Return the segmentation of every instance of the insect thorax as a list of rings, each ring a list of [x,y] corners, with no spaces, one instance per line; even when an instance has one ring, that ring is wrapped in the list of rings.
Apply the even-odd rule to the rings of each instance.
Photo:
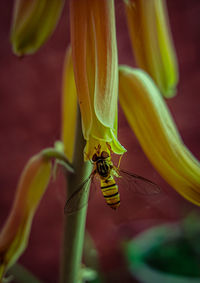
[[[110,175],[110,172],[111,168],[110,164],[108,160],[99,159],[96,163],[96,167],[98,174],[102,177],[106,177]]]

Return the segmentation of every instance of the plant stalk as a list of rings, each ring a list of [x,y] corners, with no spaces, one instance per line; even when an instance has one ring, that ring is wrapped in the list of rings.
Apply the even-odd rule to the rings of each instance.
[[[84,241],[85,229],[85,225],[87,210],[87,206],[84,206],[81,210],[77,211],[72,214],[66,214],[64,217],[64,233],[62,253],[60,275],[60,283],[76,283],[81,282],[81,265],[83,245]],[[82,133],[81,123],[80,112],[78,114],[76,134],[76,139],[75,150],[74,154],[73,165],[75,173],[70,175],[71,176],[66,176],[68,186],[67,193],[67,197],[73,193],[77,188],[90,174],[92,169],[92,165],[88,162],[84,162],[83,154],[84,150],[85,142]],[[83,200],[88,196],[82,195]]]

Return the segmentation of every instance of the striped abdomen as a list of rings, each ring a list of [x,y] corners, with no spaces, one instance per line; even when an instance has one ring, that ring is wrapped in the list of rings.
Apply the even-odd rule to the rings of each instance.
[[[119,207],[120,203],[120,196],[118,190],[118,186],[117,186],[115,181],[113,177],[111,175],[108,180],[106,177],[105,179],[101,179],[101,188],[102,192],[107,204],[113,209],[117,209]]]

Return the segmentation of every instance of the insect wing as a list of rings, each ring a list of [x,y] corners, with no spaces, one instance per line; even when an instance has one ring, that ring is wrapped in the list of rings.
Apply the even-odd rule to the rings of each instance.
[[[66,202],[64,209],[65,214],[71,214],[79,210],[83,207],[88,203],[88,199],[87,195],[90,187],[92,184],[94,180],[94,175],[90,176],[82,183],[78,187],[72,194]],[[91,179],[91,183],[90,181]]]
[[[146,196],[151,195],[155,195],[159,193],[160,191],[160,189],[158,185],[148,179],[133,173],[131,173],[122,169],[119,169],[119,173],[120,177],[117,180],[117,182],[127,186],[127,188],[136,193]]]

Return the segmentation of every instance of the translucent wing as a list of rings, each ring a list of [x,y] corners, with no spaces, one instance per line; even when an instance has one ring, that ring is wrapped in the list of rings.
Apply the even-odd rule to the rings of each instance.
[[[78,187],[71,195],[66,202],[64,209],[64,213],[69,214],[71,214],[79,210],[87,204],[88,200],[87,194],[90,187],[94,182],[94,178],[95,174],[92,174],[84,181]]]
[[[133,173],[128,172],[122,169],[119,169],[118,172],[120,177],[116,179],[117,183],[121,183],[123,187],[125,186],[132,191],[143,195],[154,195],[159,193],[160,191],[160,189],[158,185],[148,179],[145,178],[141,176],[137,175]]]

